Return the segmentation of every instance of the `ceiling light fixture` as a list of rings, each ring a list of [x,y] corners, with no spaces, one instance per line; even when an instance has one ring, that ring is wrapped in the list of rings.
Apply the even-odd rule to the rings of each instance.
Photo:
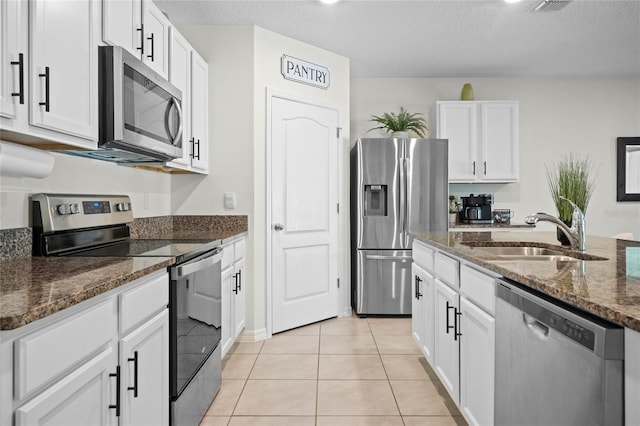
[[[518,3],[522,0],[503,0],[507,3],[513,4],[514,3]]]
[[[340,0],[320,0],[321,3],[330,5],[333,4],[337,3]]]

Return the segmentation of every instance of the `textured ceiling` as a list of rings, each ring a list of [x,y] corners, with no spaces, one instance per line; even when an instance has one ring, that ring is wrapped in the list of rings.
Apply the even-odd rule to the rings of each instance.
[[[621,1],[574,0],[561,10],[535,13],[531,10],[540,2],[526,0],[512,5],[499,0],[382,1],[348,0],[329,6],[314,0],[296,0],[282,1],[154,0],[175,25],[254,25],[314,45],[350,58],[352,77],[513,77],[600,76],[640,76],[640,0]]]

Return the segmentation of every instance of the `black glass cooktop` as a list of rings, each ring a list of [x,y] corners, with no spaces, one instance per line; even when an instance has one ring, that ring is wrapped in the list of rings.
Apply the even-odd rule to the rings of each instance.
[[[179,257],[187,254],[191,256],[213,248],[207,241],[199,240],[176,240],[133,239],[97,248],[74,252],[71,256],[98,257]]]

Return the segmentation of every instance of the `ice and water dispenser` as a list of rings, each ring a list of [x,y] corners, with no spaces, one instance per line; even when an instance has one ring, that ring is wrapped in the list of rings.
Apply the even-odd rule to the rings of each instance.
[[[364,216],[387,216],[387,185],[364,185],[365,200],[364,205]]]

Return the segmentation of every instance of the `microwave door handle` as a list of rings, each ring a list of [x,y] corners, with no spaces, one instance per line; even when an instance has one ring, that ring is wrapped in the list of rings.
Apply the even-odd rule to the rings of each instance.
[[[167,107],[165,114],[165,129],[168,135],[170,136],[172,145],[175,145],[176,141],[181,137],[183,128],[183,122],[182,111],[180,105],[177,101],[175,97],[171,97],[171,99]],[[178,128],[174,137],[171,135],[171,131],[169,123],[170,121],[170,112],[172,106],[175,106],[178,116]]]

